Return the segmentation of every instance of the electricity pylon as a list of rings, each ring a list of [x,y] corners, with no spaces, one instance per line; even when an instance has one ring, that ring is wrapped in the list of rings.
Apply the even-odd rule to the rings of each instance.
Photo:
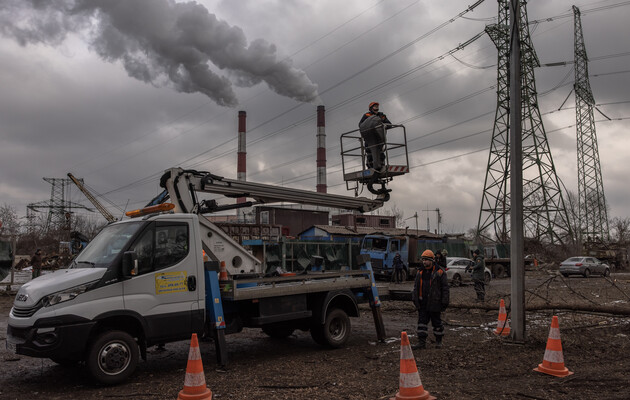
[[[521,98],[522,116],[523,186],[523,223],[525,237],[551,243],[567,243],[571,238],[571,231],[564,201],[538,106],[534,69],[540,65],[530,37],[526,6],[526,1],[521,1],[520,12],[521,70],[522,80]],[[509,101],[509,0],[498,0],[498,22],[485,28],[498,50],[497,104],[491,145],[477,229],[477,235],[482,239],[503,242],[508,242],[510,238],[510,204]]]
[[[609,240],[609,228],[606,203],[604,192],[595,125],[594,114],[595,101],[590,86],[588,72],[588,60],[583,36],[580,9],[573,5],[574,19],[574,45],[575,79],[574,87],[576,107],[577,159],[578,167],[579,221],[579,232],[578,236],[580,240],[589,238],[593,240],[597,238],[604,240]]]
[[[47,217],[42,228],[43,233],[53,231],[70,230],[70,226],[72,209],[84,209],[89,211],[93,210],[80,204],[65,200],[65,188],[73,183],[70,179],[60,178],[42,178],[52,184],[50,200],[46,201],[42,201],[35,203],[31,203],[27,205],[27,217],[32,225],[34,214],[31,212],[29,216],[29,211],[37,211],[40,209],[48,209]]]

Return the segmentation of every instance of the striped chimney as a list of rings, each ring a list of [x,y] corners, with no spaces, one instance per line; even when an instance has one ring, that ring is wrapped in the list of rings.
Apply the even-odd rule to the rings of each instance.
[[[316,191],[322,193],[327,193],[326,172],[326,150],[325,117],[325,107],[322,105],[317,107],[317,163],[316,161],[317,169],[317,182]]]
[[[246,111],[238,111],[238,153],[237,166],[237,181],[246,181]],[[237,203],[244,203],[247,199],[244,197],[240,197],[237,199]]]

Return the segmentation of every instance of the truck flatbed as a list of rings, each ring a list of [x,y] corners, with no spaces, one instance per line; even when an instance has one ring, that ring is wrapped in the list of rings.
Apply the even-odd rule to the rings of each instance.
[[[221,281],[224,286],[221,293],[222,299],[235,301],[271,297],[295,294],[314,293],[342,289],[350,289],[369,288],[374,284],[370,270],[354,270],[352,271],[328,272],[316,272],[300,275],[284,277],[276,277],[253,279],[245,279]],[[256,286],[248,286],[254,284]]]

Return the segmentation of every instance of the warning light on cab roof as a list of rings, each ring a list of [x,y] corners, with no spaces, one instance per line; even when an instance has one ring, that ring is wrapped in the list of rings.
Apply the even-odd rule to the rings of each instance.
[[[150,214],[169,211],[175,208],[175,205],[171,203],[164,203],[157,205],[148,207],[127,212],[126,211],[126,216],[131,217],[129,218],[134,218]]]

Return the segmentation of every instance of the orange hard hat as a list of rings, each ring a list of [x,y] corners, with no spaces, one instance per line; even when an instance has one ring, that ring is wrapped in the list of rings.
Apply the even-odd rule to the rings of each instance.
[[[369,104],[369,108],[367,109],[371,109],[374,106],[379,106],[379,103],[377,102],[372,102]]]
[[[424,258],[430,259],[434,259],[434,254],[432,250],[428,249],[424,251],[421,256],[424,260]]]

